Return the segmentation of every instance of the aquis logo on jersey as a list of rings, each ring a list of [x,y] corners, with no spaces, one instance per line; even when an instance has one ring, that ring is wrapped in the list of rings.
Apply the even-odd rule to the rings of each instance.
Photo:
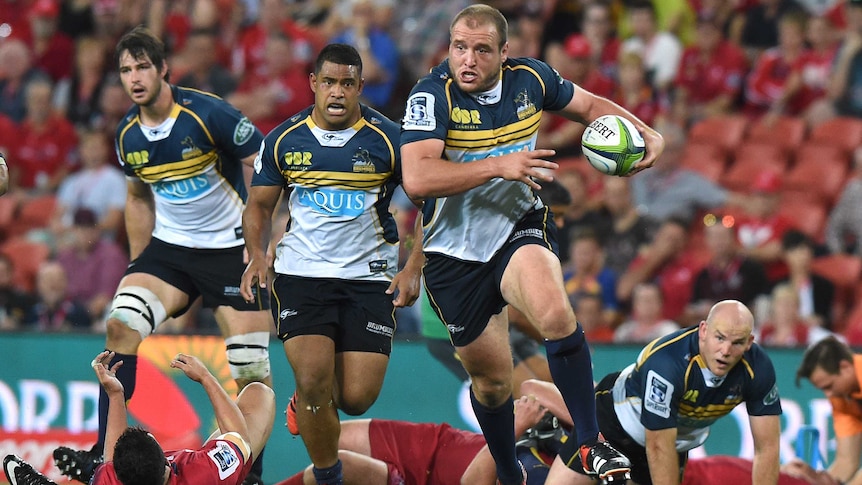
[[[204,152],[199,148],[197,147],[191,137],[192,136],[187,136],[181,142],[183,146],[182,152],[182,156],[183,160],[186,160],[200,156]]]
[[[352,157],[352,170],[356,173],[376,173],[376,167],[372,161],[371,156],[368,150],[360,148]]]
[[[534,103],[530,99],[526,90],[522,90],[515,98],[514,101],[516,106],[516,110],[519,120],[522,120],[537,113],[537,109]]]

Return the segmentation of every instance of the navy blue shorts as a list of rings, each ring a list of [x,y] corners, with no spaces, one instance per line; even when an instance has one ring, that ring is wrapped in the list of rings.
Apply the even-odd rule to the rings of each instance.
[[[542,245],[558,255],[556,228],[550,211],[546,208],[527,213],[516,225],[507,241],[487,263],[465,261],[435,253],[426,253],[426,263],[423,269],[426,290],[433,309],[449,331],[453,344],[457,347],[466,346],[480,336],[492,316],[498,314],[506,305],[500,290],[502,275],[515,251],[524,245],[533,244]]]
[[[322,278],[308,278],[278,274],[272,285],[272,310],[278,337],[283,341],[299,335],[322,335],[334,340],[336,352],[355,351],[390,354],[396,325],[394,314],[393,296],[385,293],[389,283],[372,281],[356,281]]]
[[[203,298],[203,306],[207,308],[215,308],[219,306],[228,306],[239,311],[257,311],[269,309],[269,295],[267,289],[255,288],[256,299],[253,303],[246,302],[239,292],[241,278],[246,266],[244,259],[244,246],[222,249],[206,249],[188,248],[167,243],[153,237],[150,242],[136,259],[128,267],[125,274],[142,273],[150,274],[173,286],[189,296],[189,304],[170,316],[176,317],[185,313],[199,295]]]

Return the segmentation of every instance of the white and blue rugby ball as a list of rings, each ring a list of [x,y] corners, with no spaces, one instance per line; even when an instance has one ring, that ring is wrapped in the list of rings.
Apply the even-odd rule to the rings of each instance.
[[[587,127],[582,136],[582,150],[585,157],[593,167],[604,174],[622,176],[627,174],[635,164],[642,160],[645,154],[645,143],[643,137],[634,125],[627,119],[617,115],[603,115],[598,118]]]

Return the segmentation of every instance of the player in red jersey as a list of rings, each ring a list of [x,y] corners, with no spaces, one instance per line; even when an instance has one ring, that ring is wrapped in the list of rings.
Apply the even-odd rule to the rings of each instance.
[[[165,451],[150,433],[139,427],[129,427],[127,416],[123,386],[116,377],[116,371],[122,364],[122,360],[108,367],[114,356],[113,352],[103,351],[91,363],[102,386],[108,395],[109,405],[105,447],[105,463],[96,468],[91,485],[126,485],[141,483],[159,483],[167,485],[240,485],[248,474],[254,461],[268,439],[274,419],[275,400],[273,390],[261,383],[252,383],[243,388],[235,402],[226,393],[219,382],[198,358],[184,354],[178,354],[171,363],[171,367],[182,370],[189,378],[201,384],[210,399],[219,429],[197,450]],[[4,470],[11,485],[56,485],[15,455],[8,455],[4,460]]]

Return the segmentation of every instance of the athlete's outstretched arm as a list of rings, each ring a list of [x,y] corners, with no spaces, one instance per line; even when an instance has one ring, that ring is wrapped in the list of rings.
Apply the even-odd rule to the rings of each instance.
[[[752,471],[752,483],[770,485],[774,485],[778,483],[780,463],[780,417],[776,414],[766,416],[749,416],[754,448],[754,455]]]
[[[646,153],[643,160],[637,163],[629,174],[630,175],[650,167],[654,164],[664,148],[664,141],[662,136],[656,131],[634,115],[619,105],[608,99],[591,93],[575,85],[575,93],[568,105],[559,112],[562,116],[581,123],[588,124],[602,115],[613,114],[621,116],[631,121],[642,135],[646,144]]]
[[[104,447],[104,461],[111,461],[116,443],[119,438],[128,426],[128,422],[123,385],[116,377],[116,372],[123,363],[122,361],[116,362],[110,369],[108,366],[115,354],[109,351],[103,351],[95,357],[91,364],[96,374],[100,384],[105,390],[109,400],[109,404]]]
[[[234,401],[226,392],[220,383],[199,359],[193,356],[180,353],[170,362],[170,367],[180,369],[186,376],[202,385],[212,405],[220,433],[237,432],[246,442],[250,442],[248,428],[242,412]]]
[[[150,241],[155,224],[155,210],[154,199],[150,186],[139,179],[127,177],[127,195],[125,211],[125,222],[130,251],[130,259],[133,260],[137,258]]]
[[[495,178],[522,182],[537,190],[542,187],[534,180],[549,181],[553,179],[547,172],[539,169],[558,169],[558,164],[543,159],[555,155],[554,150],[538,150],[518,152],[501,156],[482,159],[466,163],[458,163],[443,159],[444,141],[437,139],[427,139],[404,144],[401,149],[403,180],[403,188],[410,198],[415,200],[455,195],[479,186]]]
[[[250,189],[247,204],[242,216],[243,224],[243,233],[249,258],[248,266],[242,276],[240,288],[240,293],[246,301],[253,302],[255,298],[251,288],[255,285],[266,286],[269,266],[266,256],[266,252],[270,241],[272,226],[272,216],[282,190],[282,186],[255,186]]]

